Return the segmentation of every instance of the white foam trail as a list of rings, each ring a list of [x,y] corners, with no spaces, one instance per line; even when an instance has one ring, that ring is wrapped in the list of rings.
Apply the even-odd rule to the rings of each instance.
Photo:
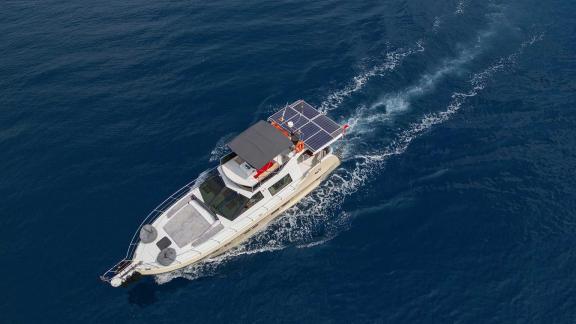
[[[406,111],[410,108],[410,103],[415,97],[419,97],[428,93],[434,89],[438,82],[442,81],[448,75],[453,74],[461,70],[463,66],[476,58],[482,52],[483,44],[496,32],[493,29],[479,34],[473,46],[462,50],[455,58],[446,61],[438,68],[434,71],[423,75],[416,84],[407,88],[400,92],[386,95],[381,98],[370,107],[369,111],[373,120],[377,120],[384,117],[389,118],[395,114]],[[374,115],[374,109],[380,107],[385,108],[385,112]]]
[[[231,133],[226,135],[219,139],[213,150],[211,152],[209,161],[212,162],[219,161],[220,158],[227,153],[229,149],[228,148],[226,144],[228,142],[232,139],[235,134]]]
[[[447,121],[455,114],[459,111],[468,98],[476,96],[479,92],[485,88],[489,80],[497,73],[511,66],[516,64],[517,58],[524,53],[525,49],[542,40],[544,35],[540,34],[521,44],[520,48],[515,52],[505,57],[501,58],[489,67],[481,72],[474,74],[469,81],[471,87],[468,92],[456,92],[452,94],[450,103],[445,110],[438,112],[424,115],[421,120],[410,125],[407,130],[400,133],[397,138],[388,145],[382,150],[360,156],[364,161],[361,166],[369,167],[373,173],[388,159],[388,157],[404,153],[413,140],[433,126]]]
[[[272,248],[268,247],[251,249],[242,249],[241,245],[240,247],[217,257],[205,260],[198,264],[173,272],[157,275],[155,277],[155,281],[159,284],[167,283],[176,278],[184,278],[190,280],[194,280],[203,277],[211,276],[217,274],[217,270],[219,269],[231,260],[241,255],[247,255],[273,251],[283,249],[281,248]]]
[[[387,53],[384,62],[369,69],[354,77],[350,83],[345,87],[330,94],[321,104],[318,109],[322,112],[327,112],[337,108],[342,102],[342,101],[364,88],[368,81],[375,77],[384,75],[388,72],[395,70],[402,62],[406,58],[414,54],[419,53],[424,51],[423,41],[418,41],[415,47],[409,48],[403,48]]]
[[[156,276],[156,281],[160,284],[168,282],[175,278],[181,277],[192,280],[202,277],[215,275],[221,267],[238,256],[280,250],[290,246],[305,248],[326,243],[349,226],[351,214],[341,210],[341,206],[347,197],[358,191],[367,182],[382,170],[389,158],[404,153],[412,142],[436,125],[446,122],[454,116],[468,99],[475,96],[484,88],[495,74],[515,64],[517,59],[527,48],[543,38],[543,35],[538,35],[523,43],[518,51],[497,61],[486,69],[473,75],[469,81],[470,89],[466,92],[454,92],[445,110],[425,115],[418,121],[410,124],[408,128],[398,134],[394,140],[382,148],[364,153],[356,152],[344,162],[346,166],[337,170],[318,188],[265,229],[238,247],[220,256],[175,272]],[[351,118],[356,118],[358,128],[364,127],[365,120],[355,115],[363,115],[368,108],[364,106],[359,108]]]

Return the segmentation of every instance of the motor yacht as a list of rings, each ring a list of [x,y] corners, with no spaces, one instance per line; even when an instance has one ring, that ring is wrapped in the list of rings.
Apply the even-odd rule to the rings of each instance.
[[[117,288],[135,277],[171,272],[223,253],[249,238],[312,191],[341,163],[331,146],[343,136],[347,126],[342,126],[304,101],[300,100],[281,109],[266,120],[259,121],[227,143],[230,153],[222,157],[218,166],[201,174],[198,178],[179,190],[151,212],[141,223],[131,241],[125,258],[101,276],[102,280]]]

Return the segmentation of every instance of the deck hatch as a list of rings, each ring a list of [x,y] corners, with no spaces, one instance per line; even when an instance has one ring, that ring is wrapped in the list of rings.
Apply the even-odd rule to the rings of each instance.
[[[156,244],[159,249],[162,250],[163,250],[170,246],[172,243],[170,239],[168,237],[164,236],[163,238],[159,240]]]

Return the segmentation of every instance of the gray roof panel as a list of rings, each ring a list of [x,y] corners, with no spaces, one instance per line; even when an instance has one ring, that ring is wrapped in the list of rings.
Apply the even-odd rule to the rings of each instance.
[[[274,158],[292,146],[292,142],[277,129],[269,123],[264,121],[259,121],[236,137],[228,144],[229,148],[253,167],[257,169],[261,168]]]

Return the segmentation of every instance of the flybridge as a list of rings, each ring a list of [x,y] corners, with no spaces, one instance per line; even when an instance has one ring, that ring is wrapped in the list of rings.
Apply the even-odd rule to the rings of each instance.
[[[277,173],[293,158],[301,155],[314,156],[343,136],[344,128],[302,100],[300,100],[283,108],[268,118],[268,122],[264,121],[259,121],[233,139],[228,145],[233,153],[221,159],[220,169],[227,179],[238,185],[253,190],[265,179],[271,175]]]
[[[228,145],[232,151],[239,155],[242,159],[250,164],[253,168],[260,169],[270,161],[277,156],[287,150],[293,145],[291,141],[274,127],[270,124],[264,121],[259,121],[233,139]]]
[[[331,119],[314,108],[303,100],[299,100],[277,112],[268,118],[268,121],[279,126],[288,133],[296,135],[299,140],[303,141],[304,145],[314,153],[315,153],[342,137],[344,128]]]

